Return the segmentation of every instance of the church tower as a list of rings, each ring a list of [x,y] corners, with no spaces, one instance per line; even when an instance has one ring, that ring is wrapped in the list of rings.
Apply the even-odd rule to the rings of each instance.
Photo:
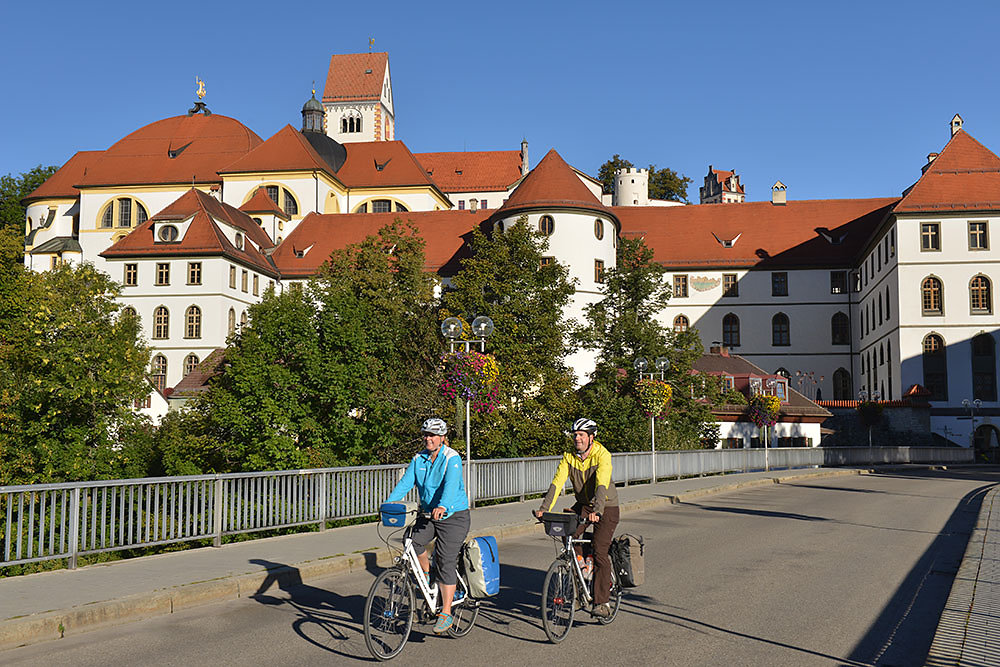
[[[387,141],[395,139],[395,119],[387,53],[332,55],[322,101],[326,114],[326,133],[340,143]]]

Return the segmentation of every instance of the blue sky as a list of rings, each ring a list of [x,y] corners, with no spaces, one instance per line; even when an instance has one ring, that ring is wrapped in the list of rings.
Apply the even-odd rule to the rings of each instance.
[[[694,179],[688,194],[693,202],[709,165],[739,172],[751,200],[769,199],[771,183],[780,178],[788,187],[789,199],[894,196],[917,179],[928,152],[939,151],[948,139],[948,122],[956,112],[964,116],[966,130],[996,153],[1000,150],[1000,89],[994,43],[1000,3],[864,2],[561,3],[537,1],[494,3],[446,2],[148,3],[17,2],[4,8],[6,28],[0,47],[6,102],[0,106],[0,174],[19,173],[39,164],[63,164],[76,150],[103,149],[148,122],[185,113],[195,98],[195,76],[205,79],[211,111],[239,119],[265,139],[288,123],[296,127],[314,79],[320,96],[331,54],[367,51],[369,37],[376,38],[375,50],[389,52],[398,134],[413,152],[514,149],[527,137],[533,166],[553,147],[571,164],[592,174],[615,152],[639,165],[668,166]]]

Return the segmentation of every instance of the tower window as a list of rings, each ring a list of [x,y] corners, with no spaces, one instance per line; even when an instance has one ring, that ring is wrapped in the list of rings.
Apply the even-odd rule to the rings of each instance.
[[[552,235],[554,231],[554,219],[548,215],[543,215],[539,220],[539,232],[546,236]]]

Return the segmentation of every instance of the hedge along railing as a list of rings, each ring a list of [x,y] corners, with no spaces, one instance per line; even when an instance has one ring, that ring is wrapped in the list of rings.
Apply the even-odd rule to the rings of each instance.
[[[314,524],[323,529],[328,521],[374,515],[401,475],[406,465],[393,465],[103,481],[38,485],[0,486],[0,566],[66,558],[75,569],[79,556],[182,542],[212,539],[215,546],[221,546],[223,536]],[[973,450],[961,448],[777,448],[768,450],[768,462],[772,468],[816,467],[826,465],[869,465],[875,463],[948,463],[973,462]],[[546,492],[560,457],[472,461],[473,496],[476,501],[515,498]],[[764,469],[764,449],[656,451],[657,479]],[[651,479],[651,452],[613,453],[613,482],[626,485]]]

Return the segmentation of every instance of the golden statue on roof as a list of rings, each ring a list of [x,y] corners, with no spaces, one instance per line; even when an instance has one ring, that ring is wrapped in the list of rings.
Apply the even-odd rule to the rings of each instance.
[[[196,82],[198,86],[196,93],[199,99],[203,99],[205,96],[205,85],[203,80],[196,76]]]

